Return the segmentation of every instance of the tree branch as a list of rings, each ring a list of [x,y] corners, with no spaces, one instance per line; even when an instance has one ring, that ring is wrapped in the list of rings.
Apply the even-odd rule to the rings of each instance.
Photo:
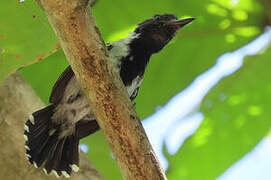
[[[4,82],[0,87],[0,142],[1,146],[0,151],[0,179],[6,180],[23,179],[27,179],[44,180],[49,178],[52,179],[56,179],[57,178],[53,175],[49,177],[41,170],[36,168],[28,163],[27,158],[26,160],[24,144],[25,142],[23,137],[24,125],[30,114],[44,106],[44,104],[29,85],[23,80],[21,76],[16,73],[7,78]],[[93,166],[89,161],[85,154],[81,152],[80,157],[80,172],[73,175],[73,180],[89,179],[94,180],[102,180],[103,178]]]
[[[105,136],[120,167],[122,173],[125,179],[166,179],[165,175],[148,140],[144,130],[134,110],[129,98],[126,90],[119,76],[112,67],[110,63],[109,58],[106,52],[104,43],[91,12],[91,8],[88,4],[88,0],[36,0],[37,2],[45,12],[56,34],[60,40],[61,45],[73,70],[90,105]]]
[[[261,1],[263,5],[266,16],[267,25],[269,25],[270,27],[271,23],[271,14],[270,7],[271,9],[271,4],[270,0],[261,0]]]

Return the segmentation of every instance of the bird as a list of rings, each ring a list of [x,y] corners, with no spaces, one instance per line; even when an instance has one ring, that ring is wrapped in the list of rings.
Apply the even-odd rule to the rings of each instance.
[[[59,77],[54,85],[49,99],[50,105],[31,114],[24,125],[24,133],[26,154],[27,160],[37,168],[42,167],[46,174],[54,174],[58,177],[62,176],[69,178],[72,172],[79,171],[79,140],[94,133],[100,129],[95,117],[89,105],[85,96],[80,88],[80,85],[76,79],[72,69],[69,65]],[[158,14],[138,24],[134,30],[128,37],[112,42],[106,44],[106,48],[108,52],[110,61],[113,66],[120,76],[122,81],[126,88],[131,101],[135,99],[137,95],[144,76],[144,73],[152,55],[161,51],[176,35],[179,29],[192,22],[195,18],[187,18],[177,19],[177,16],[173,14]]]

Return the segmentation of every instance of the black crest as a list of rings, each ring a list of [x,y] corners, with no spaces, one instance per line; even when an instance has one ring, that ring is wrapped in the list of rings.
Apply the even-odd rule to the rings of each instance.
[[[148,19],[139,24],[137,28],[135,29],[135,33],[140,34],[140,39],[142,39],[146,42],[143,43],[147,46],[146,48],[152,52],[150,53],[155,53],[159,51],[174,37],[176,33],[180,28],[194,20],[194,18],[190,18],[178,20],[177,19],[176,15],[172,14],[165,14],[161,15],[154,15],[152,19]]]

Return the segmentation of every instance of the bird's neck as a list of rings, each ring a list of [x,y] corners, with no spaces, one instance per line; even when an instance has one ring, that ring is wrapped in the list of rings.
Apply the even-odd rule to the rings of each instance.
[[[150,57],[152,53],[150,49],[146,46],[147,44],[144,40],[140,35],[141,34],[132,34],[127,38],[129,39],[128,50],[129,51],[128,55],[121,60],[121,64],[120,75],[125,85],[127,85],[131,84],[133,80],[139,76],[139,77],[143,76],[147,65],[149,61]]]

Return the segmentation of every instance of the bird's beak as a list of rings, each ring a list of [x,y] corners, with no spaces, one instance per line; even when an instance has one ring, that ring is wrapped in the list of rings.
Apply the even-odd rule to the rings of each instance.
[[[168,25],[172,27],[177,30],[190,23],[194,20],[196,19],[194,18],[184,18],[186,19],[174,20],[169,22]]]

